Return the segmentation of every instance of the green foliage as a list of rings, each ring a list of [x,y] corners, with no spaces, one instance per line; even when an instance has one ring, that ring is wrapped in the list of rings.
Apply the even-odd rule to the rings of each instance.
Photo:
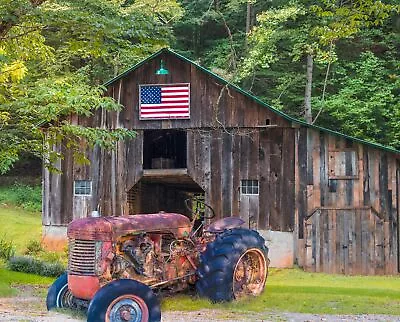
[[[17,183],[10,187],[4,186],[0,188],[0,203],[13,205],[24,208],[29,211],[41,211],[42,202],[41,193],[42,193],[41,186],[30,186],[18,183]]]
[[[0,238],[0,259],[7,260],[9,260],[15,253],[15,247],[12,241],[8,240],[4,237]]]
[[[42,252],[44,251],[40,241],[32,239],[33,240],[29,240],[25,251],[24,250],[24,255],[34,256],[38,255]]]
[[[39,252],[37,257],[41,260],[45,262],[56,264],[61,264],[66,266],[67,264],[68,259],[65,252],[45,251]]]
[[[58,263],[51,263],[42,261],[29,256],[16,256],[9,259],[7,263],[7,268],[13,271],[39,275],[47,277],[56,277],[60,275],[65,272],[65,268],[62,264]]]
[[[32,257],[36,259],[47,263],[67,265],[68,259],[67,252],[53,251],[48,251],[44,249],[40,241],[32,239],[33,240],[29,240],[23,253],[25,255]]]
[[[323,108],[326,113],[323,117],[325,123],[331,122],[334,127],[340,131],[361,138],[384,144],[388,146],[399,147],[400,101],[399,95],[400,79],[397,75],[399,71],[398,67],[392,66],[385,66],[385,61],[377,57],[371,52],[366,52],[361,54],[358,61],[349,63],[340,68],[336,68],[334,81],[339,89],[337,93],[331,95],[323,102],[317,99],[314,106]]]
[[[110,148],[120,139],[132,137],[134,131],[118,130],[108,136],[103,130],[84,131],[80,129],[72,129],[71,115],[91,116],[96,109],[116,110],[122,106],[103,95],[105,89],[100,84],[149,54],[167,45],[172,40],[171,23],[183,15],[183,11],[174,0],[121,1],[93,0],[78,1],[74,0],[20,0],[14,1],[0,0],[0,173],[7,171],[18,158],[21,153],[29,152],[41,157],[45,156],[46,165],[53,163],[62,156],[52,152],[51,144],[67,144],[79,158],[85,161],[84,154],[78,147],[82,145],[82,140],[91,145],[98,144],[103,147]]]

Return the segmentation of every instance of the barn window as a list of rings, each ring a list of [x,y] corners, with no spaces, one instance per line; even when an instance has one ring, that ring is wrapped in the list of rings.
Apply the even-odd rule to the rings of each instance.
[[[143,169],[177,169],[186,168],[187,162],[187,136],[185,131],[179,130],[144,130],[143,163]]]
[[[246,195],[258,195],[259,193],[259,184],[258,180],[241,180],[241,194]]]
[[[75,180],[74,183],[74,195],[77,196],[91,196],[92,192],[92,181],[86,180]]]

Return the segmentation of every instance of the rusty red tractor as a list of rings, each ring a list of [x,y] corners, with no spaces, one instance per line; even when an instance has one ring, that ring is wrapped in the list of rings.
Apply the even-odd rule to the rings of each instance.
[[[46,302],[48,310],[58,308],[86,309],[88,322],[115,322],[119,321],[152,322],[161,321],[161,315],[158,295],[164,292],[175,292],[187,289],[193,284],[200,296],[208,298],[214,302],[229,301],[249,296],[257,296],[263,291],[267,276],[269,261],[267,256],[268,252],[264,239],[254,230],[242,228],[244,221],[236,217],[231,217],[218,220],[207,226],[204,224],[215,215],[213,209],[197,199],[191,199],[185,203],[192,213],[192,221],[182,214],[170,213],[145,214],[117,217],[93,217],[75,220],[68,227],[69,255],[67,272],[58,278],[49,289]]]

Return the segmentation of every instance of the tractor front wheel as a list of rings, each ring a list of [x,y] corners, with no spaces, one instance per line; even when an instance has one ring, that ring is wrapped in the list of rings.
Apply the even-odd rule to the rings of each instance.
[[[197,290],[200,296],[206,297],[215,302],[228,301],[261,294],[265,286],[268,270],[269,261],[267,257],[268,250],[265,245],[265,241],[256,231],[242,228],[227,230],[216,236],[215,240],[207,245],[206,251],[200,255],[200,263],[197,273],[199,279],[196,285]]]
[[[46,302],[47,309],[50,310],[54,308],[67,308],[76,309],[77,307],[75,302],[75,298],[72,294],[68,288],[67,273],[64,273],[52,284],[48,291]]]
[[[87,322],[118,322],[122,321],[137,322],[157,322],[161,321],[161,314],[159,302],[152,290],[147,286],[134,280],[126,279],[122,279],[111,282],[100,289],[95,295],[91,301],[88,310]]]

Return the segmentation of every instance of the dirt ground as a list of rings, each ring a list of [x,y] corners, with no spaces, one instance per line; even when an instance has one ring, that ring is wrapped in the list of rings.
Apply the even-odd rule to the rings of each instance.
[[[234,322],[238,321],[253,322],[281,321],[304,322],[324,321],[328,322],[351,321],[366,321],[370,322],[375,321],[400,321],[400,316],[376,315],[325,315],[277,312],[272,312],[254,313],[250,312],[242,314],[218,310],[200,310],[202,311],[182,312],[163,312],[162,322]],[[19,295],[15,297],[5,298],[0,298],[0,321],[9,322],[21,321],[28,322],[80,322],[85,321],[84,317],[68,313],[68,314],[57,312],[47,312],[44,301],[43,294],[45,290],[41,289],[23,288],[19,290]]]

